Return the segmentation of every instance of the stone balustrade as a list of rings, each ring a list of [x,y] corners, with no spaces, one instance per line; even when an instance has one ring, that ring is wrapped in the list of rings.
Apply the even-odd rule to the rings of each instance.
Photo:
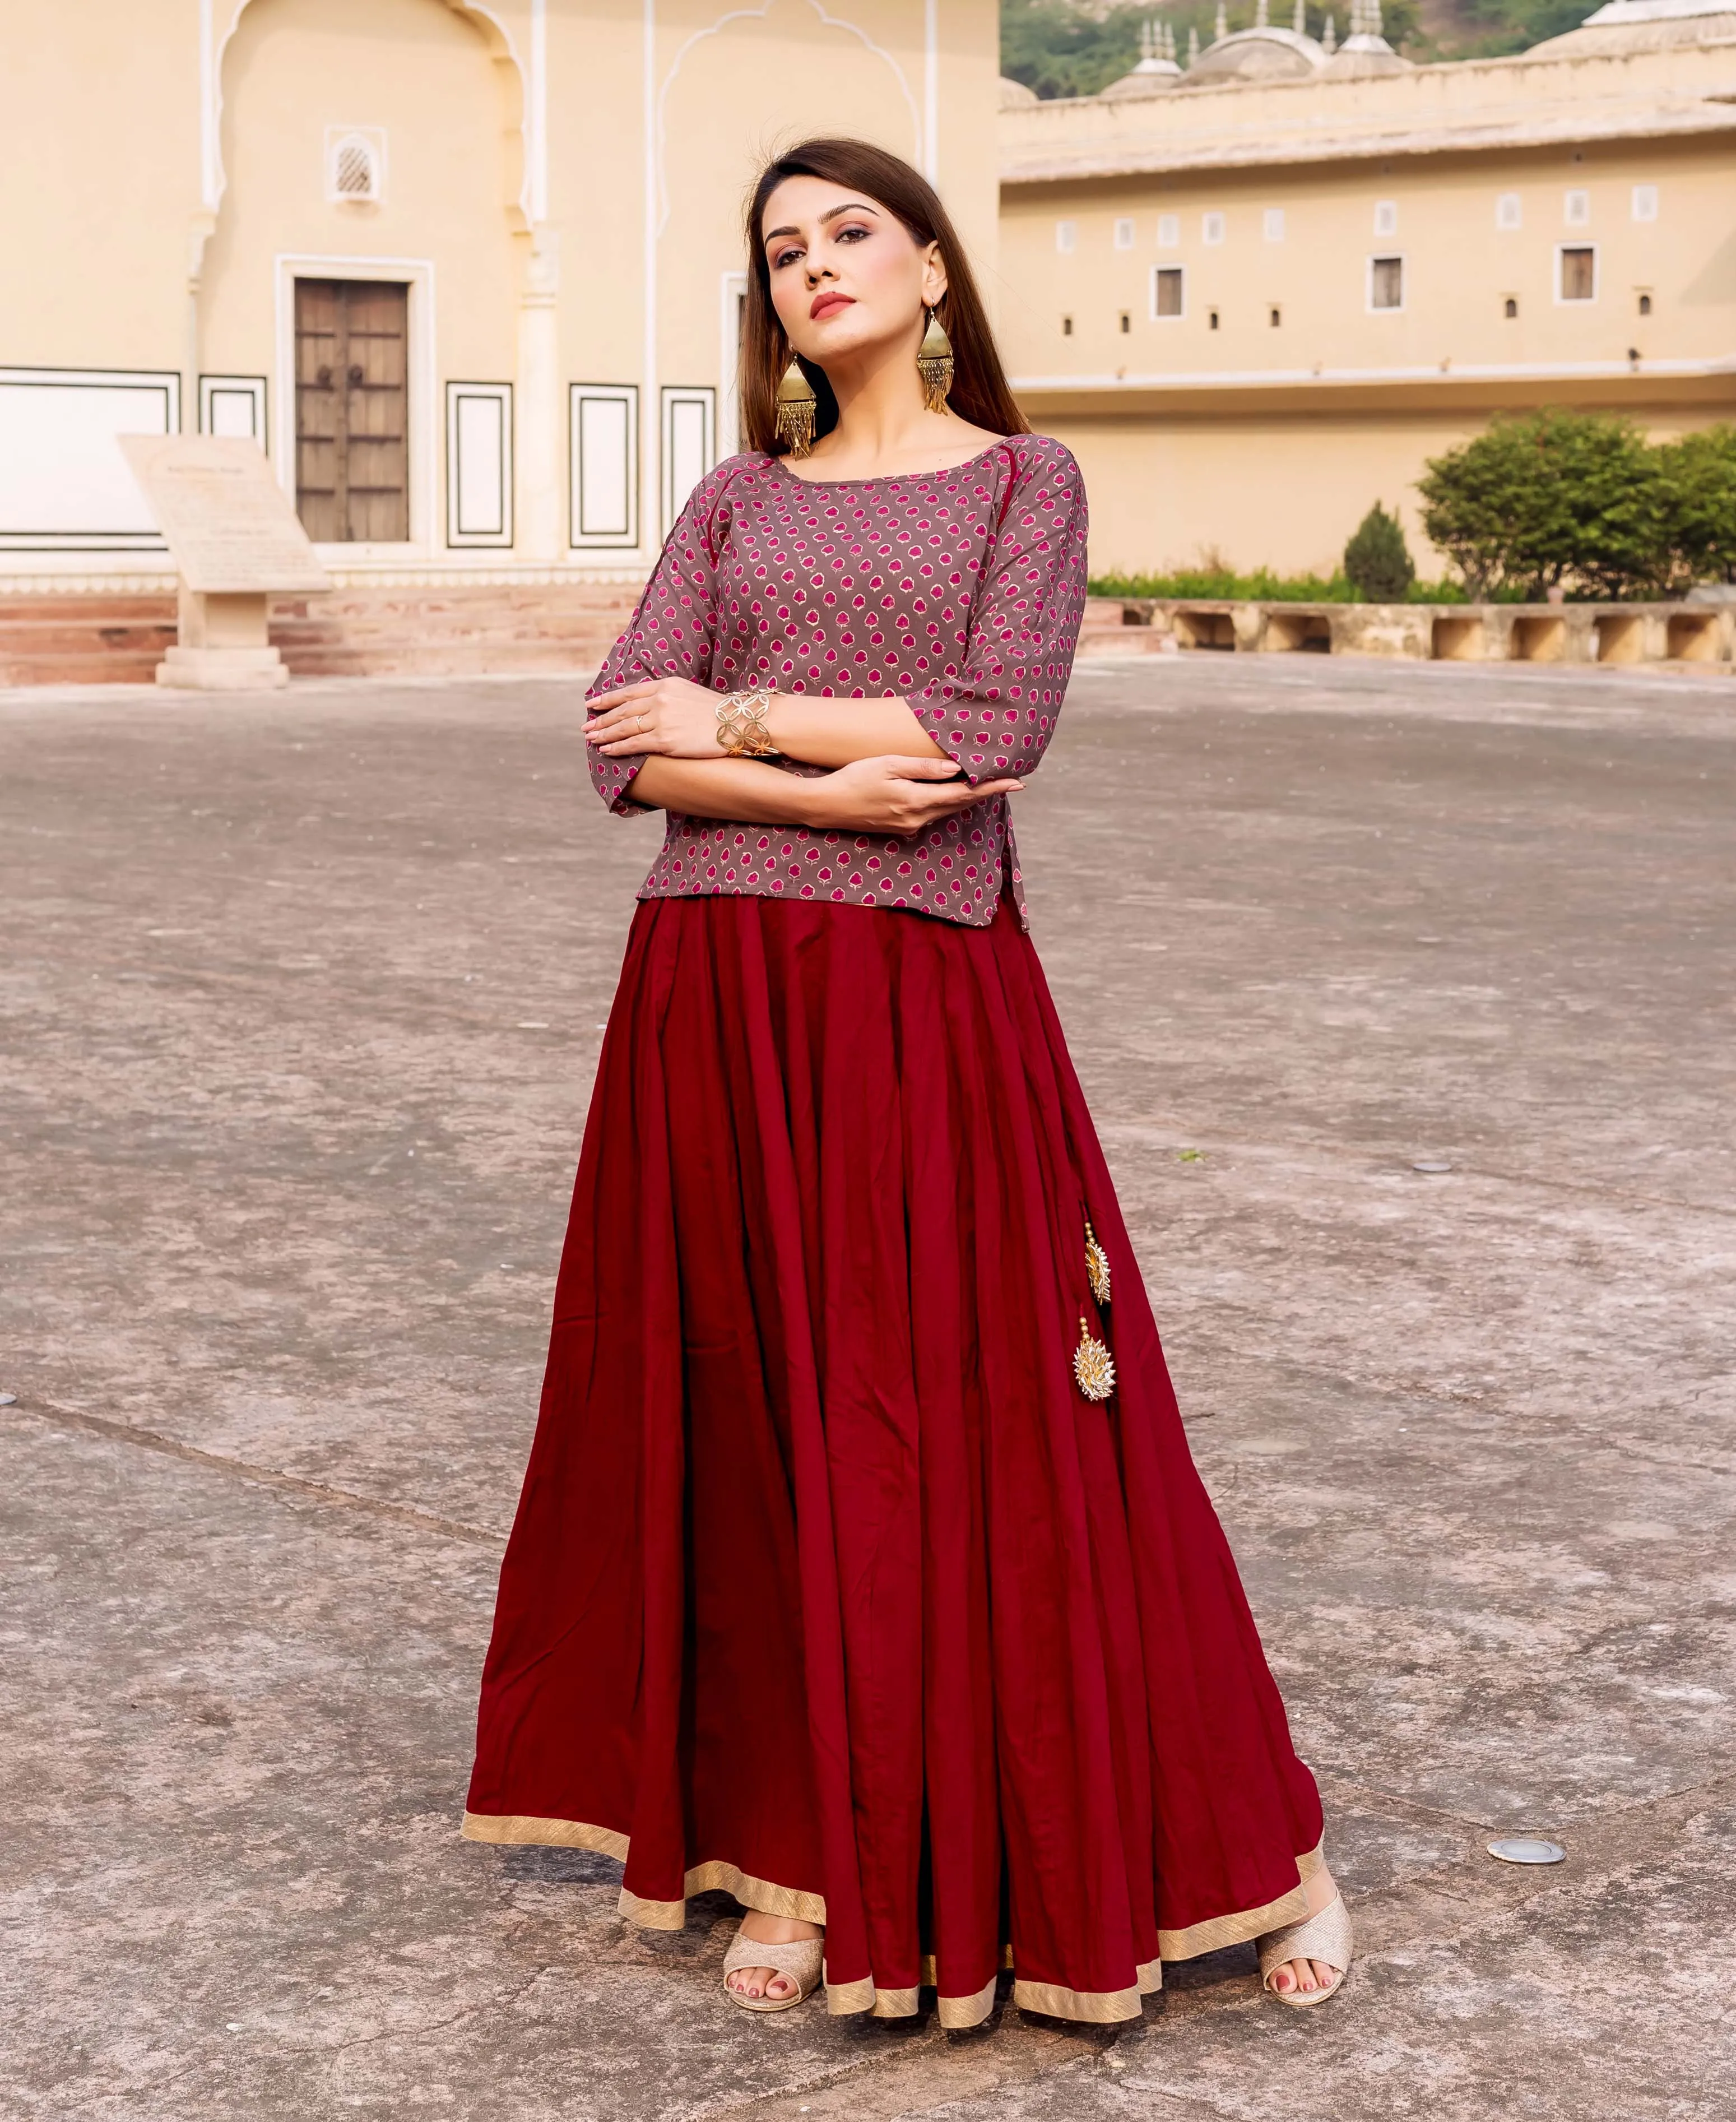
[[[1188,650],[1350,654],[1427,660],[1627,666],[1652,664],[1736,670],[1736,604],[1687,601],[1634,604],[1343,604],[1205,599],[1092,598],[1087,606],[1080,652],[1090,657]]]

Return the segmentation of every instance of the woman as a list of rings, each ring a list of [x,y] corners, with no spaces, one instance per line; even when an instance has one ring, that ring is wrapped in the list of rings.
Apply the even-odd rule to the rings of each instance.
[[[749,2010],[799,2003],[823,1974],[831,2011],[908,2017],[931,1984],[945,2026],[981,2023],[1009,1965],[1019,2007],[1093,2022],[1135,2017],[1170,1959],[1258,1937],[1267,1987],[1292,2004],[1330,1995],[1350,1964],[1348,1925],[1322,1858],[1318,1796],[1294,1751],[1226,1545],[1189,1458],[1138,1270],[1026,927],[1007,806],[1053,732],[1085,596],[1085,496],[1067,451],[1029,432],[1009,394],[961,246],[934,192],[903,161],[861,143],[816,141],[772,163],[752,197],[743,409],[750,448],[700,482],[591,697],[588,744],[598,789],[618,814],[666,813],[665,842],[641,895],[598,1073],[559,1279],[542,1414],[500,1589],[464,1832],[478,1839],[583,1846],[622,1858],[628,1919],[677,1929],[689,1894],[722,1887],[748,1911],[726,1958],[726,1989]]]

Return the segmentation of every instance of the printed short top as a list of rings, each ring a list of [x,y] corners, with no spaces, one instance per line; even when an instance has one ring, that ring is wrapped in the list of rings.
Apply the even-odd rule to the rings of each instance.
[[[929,474],[828,483],[802,480],[777,460],[754,453],[727,460],[695,487],[630,622],[598,675],[591,693],[670,675],[726,692],[767,685],[785,693],[852,699],[901,696],[970,783],[1031,774],[1048,746],[1065,694],[1085,595],[1086,505],[1080,474],[1069,451],[1049,437],[1020,435],[997,442],[964,465]],[[1006,797],[994,797],[904,838],[668,815],[665,844],[638,895],[642,898],[727,893],[796,897],[921,911],[974,927],[989,923],[1005,883],[1027,919]],[[644,815],[630,792],[642,757],[608,758],[590,747],[590,772],[604,799],[621,816]],[[794,774],[822,769],[778,760]]]

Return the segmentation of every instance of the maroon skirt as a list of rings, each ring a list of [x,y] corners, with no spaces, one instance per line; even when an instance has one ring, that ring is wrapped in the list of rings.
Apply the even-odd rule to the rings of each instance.
[[[725,895],[648,900],[637,909],[596,1079],[558,1283],[540,1418],[500,1587],[464,1832],[482,1841],[582,1846],[623,1860],[623,1914],[642,1926],[679,1928],[688,1895],[721,1887],[750,1907],[824,1923],[829,2008],[903,2017],[932,1984],[943,2026],[980,2023],[1009,1965],[1018,2006],[1089,2022],[1135,2017],[1161,1967],[1299,1919],[1322,1837],[1318,1795],[1291,1741],[1227,1544],[1192,1461],[1138,1269],[1034,949],[1007,904],[984,930],[893,911]],[[1107,1401],[1084,1397],[1072,1362],[1083,1330],[1109,1345],[1118,1381]],[[1111,1263],[1109,1302],[1093,1302],[1085,1250],[1088,1218]]]

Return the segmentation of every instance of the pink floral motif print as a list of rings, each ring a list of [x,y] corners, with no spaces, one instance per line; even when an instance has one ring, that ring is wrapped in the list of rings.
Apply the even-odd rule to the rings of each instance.
[[[591,694],[651,677],[676,675],[726,692],[769,683],[783,691],[844,698],[902,696],[970,783],[1033,772],[1043,758],[1065,694],[1085,595],[1086,505],[1080,472],[1068,450],[1048,437],[1009,437],[960,467],[913,476],[821,484],[800,479],[775,459],[748,454],[729,460],[698,484],[674,526],[633,617],[597,676]],[[1005,885],[1029,926],[1006,797],[990,797],[908,839],[668,816],[664,844],[639,898],[730,892],[793,896],[920,911],[974,927],[989,924]],[[644,816],[630,791],[641,758],[608,758],[589,750],[598,792],[618,816]],[[812,774],[820,769],[780,760],[787,772]]]

